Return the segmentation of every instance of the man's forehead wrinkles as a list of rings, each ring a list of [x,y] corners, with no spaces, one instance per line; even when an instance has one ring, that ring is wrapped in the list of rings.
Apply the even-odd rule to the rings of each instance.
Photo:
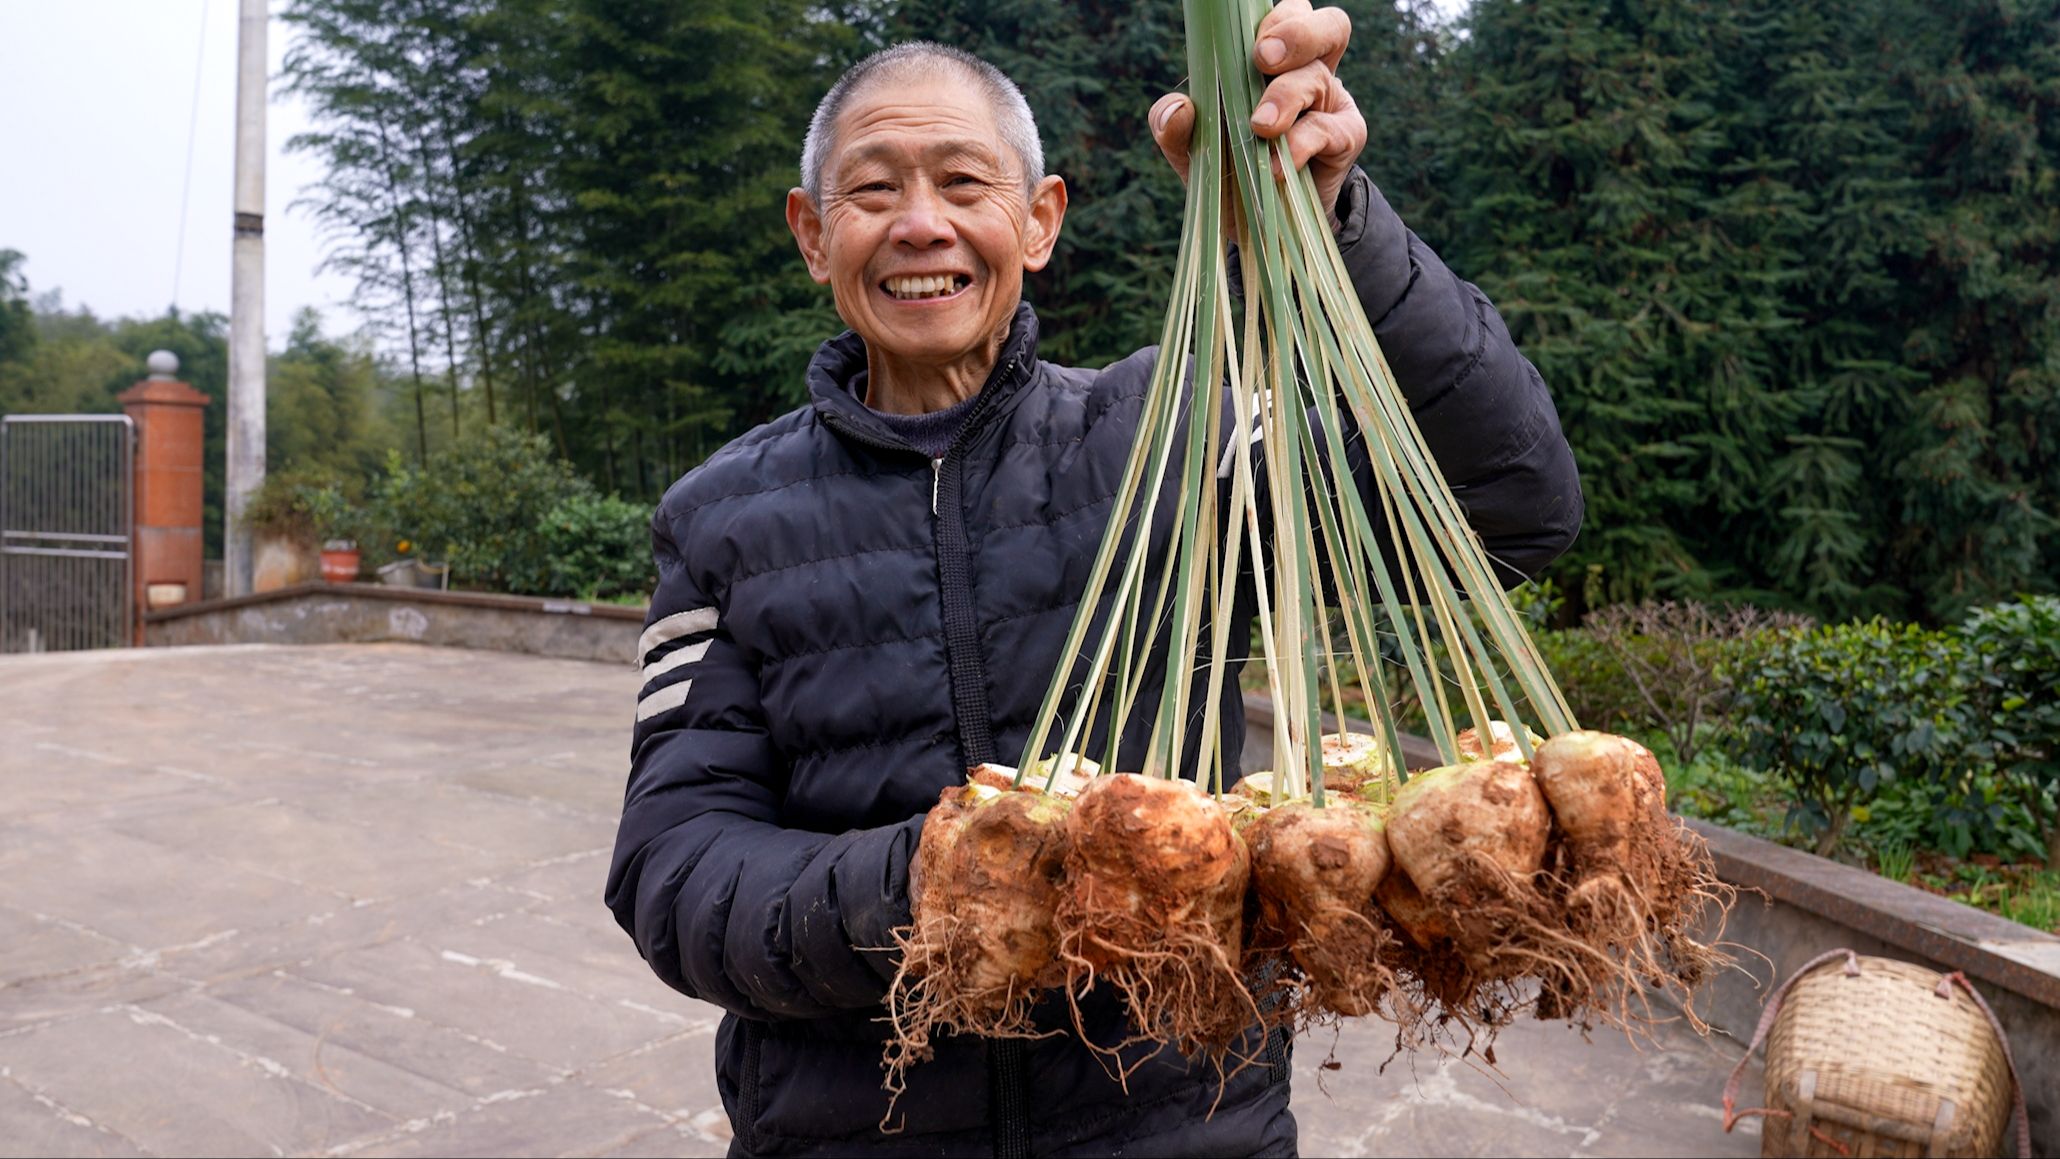
[[[872,141],[854,145],[845,155],[854,159],[896,158],[909,157],[924,161],[945,160],[963,156],[992,161],[998,156],[997,151],[983,142],[968,138],[948,138],[929,141],[912,147],[906,142]]]

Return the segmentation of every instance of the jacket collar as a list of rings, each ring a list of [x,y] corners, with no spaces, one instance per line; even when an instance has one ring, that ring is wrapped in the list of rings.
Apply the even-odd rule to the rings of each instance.
[[[853,384],[868,367],[864,340],[849,330],[824,343],[812,358],[806,376],[814,410],[836,430],[848,432],[878,444],[893,446],[906,445],[864,404]],[[1031,378],[1036,364],[1038,321],[1031,305],[1020,301],[993,370],[977,395],[982,401],[967,420],[967,435],[1001,411]]]

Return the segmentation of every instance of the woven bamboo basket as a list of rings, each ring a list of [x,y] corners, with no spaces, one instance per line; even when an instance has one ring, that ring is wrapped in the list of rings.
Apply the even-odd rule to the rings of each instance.
[[[1838,950],[1806,963],[1770,998],[1752,1046],[1766,1042],[1766,1107],[1733,1112],[1737,1088],[1751,1049],[1725,1091],[1726,1130],[1744,1115],[1764,1114],[1761,1156],[1886,1157],[1986,1157],[2001,1154],[2006,1130],[2015,1118],[2018,1154],[2029,1156],[2028,1124],[2007,1043],[1986,1004],[1961,974],[1945,975],[1910,963]]]

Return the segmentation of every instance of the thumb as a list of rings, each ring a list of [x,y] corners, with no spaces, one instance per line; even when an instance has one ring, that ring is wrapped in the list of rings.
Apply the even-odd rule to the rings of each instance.
[[[1151,109],[1148,120],[1156,145],[1183,181],[1187,181],[1190,165],[1189,147],[1195,119],[1193,103],[1180,93],[1169,93],[1158,100]]]

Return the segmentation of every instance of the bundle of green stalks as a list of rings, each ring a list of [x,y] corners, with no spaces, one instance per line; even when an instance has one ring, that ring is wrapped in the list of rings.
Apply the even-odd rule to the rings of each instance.
[[[1312,181],[1273,143],[1247,131],[1265,81],[1248,63],[1267,0],[1185,0],[1195,127],[1181,249],[1156,366],[1133,450],[1077,616],[1017,770],[975,770],[996,800],[1022,796],[1008,841],[969,845],[970,818],[989,808],[952,789],[926,826],[919,862],[955,864],[922,893],[893,1002],[896,1068],[922,1056],[928,1032],[1025,1033],[1028,995],[1051,988],[1076,1001],[1092,986],[1113,987],[1142,1036],[1231,1066],[1249,1027],[1375,1015],[1395,1021],[1406,1045],[1460,1039],[1477,1048],[1518,1011],[1631,1026],[1646,986],[1694,982],[1720,959],[1689,934],[1715,883],[1706,851],[1666,813],[1657,763],[1630,740],[1580,731],[1428,450],[1356,297]],[[1221,709],[1248,644],[1229,637],[1238,597],[1251,595],[1276,716],[1269,772],[1238,781],[1221,743]],[[1413,690],[1444,767],[1412,776],[1400,756],[1392,694]],[[1377,708],[1367,733],[1323,736],[1320,719],[1357,702]],[[1363,440],[1373,482],[1364,493],[1338,465],[1351,437]],[[1005,906],[969,907],[972,881],[1005,882]],[[1153,673],[1152,655],[1192,658],[1192,672]],[[1012,935],[1008,960],[961,947],[1000,945]],[[1119,751],[1120,737],[1149,734],[1142,752]]]

